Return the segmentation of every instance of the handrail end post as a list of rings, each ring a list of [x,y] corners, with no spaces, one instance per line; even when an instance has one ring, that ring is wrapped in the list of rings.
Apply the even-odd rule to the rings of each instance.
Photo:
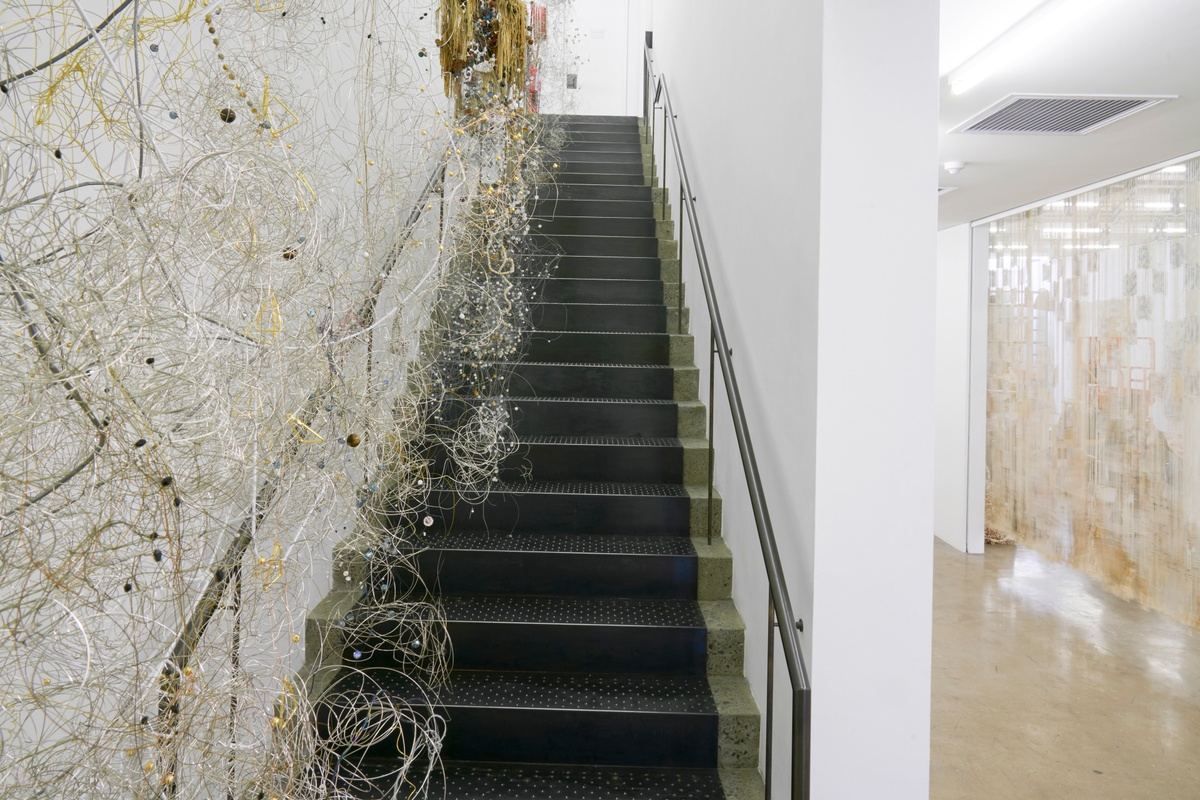
[[[792,728],[793,751],[792,756],[792,800],[810,800],[811,766],[811,691],[807,686],[793,691]]]

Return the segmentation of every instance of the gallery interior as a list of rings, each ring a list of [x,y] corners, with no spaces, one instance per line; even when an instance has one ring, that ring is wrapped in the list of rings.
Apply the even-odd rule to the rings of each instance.
[[[15,0],[0,9],[0,448],[0,797],[560,800],[770,800],[1195,797],[1200,780],[1200,446],[1200,124],[1200,8],[1184,0],[756,0],[732,5],[703,0]]]

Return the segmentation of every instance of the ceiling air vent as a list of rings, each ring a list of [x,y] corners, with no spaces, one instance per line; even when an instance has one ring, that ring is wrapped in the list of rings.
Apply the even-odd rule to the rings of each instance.
[[[1079,96],[1011,95],[953,129],[951,133],[1004,134],[1054,134],[1077,135],[1086,134],[1117,120],[1172,98],[1167,96]]]

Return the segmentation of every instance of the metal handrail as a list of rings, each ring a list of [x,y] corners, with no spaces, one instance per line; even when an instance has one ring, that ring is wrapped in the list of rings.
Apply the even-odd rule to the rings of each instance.
[[[703,240],[678,134],[675,114],[665,76],[655,74],[648,33],[644,54],[644,129],[649,136],[654,127],[653,112],[661,103],[664,120],[664,139],[671,138],[680,181],[680,206],[686,213],[710,320],[710,418],[709,433],[710,449],[713,436],[711,421],[713,372],[711,358],[714,353],[720,364],[769,584],[766,728],[765,799],[770,800],[771,782],[774,629],[776,615],[792,689],[792,799],[805,800],[809,797],[810,766],[811,687],[799,635],[804,623],[797,623],[788,592],[775,537],[740,394]],[[710,458],[709,474],[710,494],[712,482],[712,463]],[[665,209],[665,175],[664,171],[663,201]],[[680,281],[682,285],[682,249]]]

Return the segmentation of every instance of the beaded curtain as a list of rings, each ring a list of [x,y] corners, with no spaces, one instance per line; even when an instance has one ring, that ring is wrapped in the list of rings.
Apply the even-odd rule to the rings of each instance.
[[[1097,577],[1110,588],[1193,625],[1200,625],[1200,493],[1200,366],[1200,162],[1191,161],[1090,191],[994,222],[990,228],[986,520],[991,532],[1013,537]]]

